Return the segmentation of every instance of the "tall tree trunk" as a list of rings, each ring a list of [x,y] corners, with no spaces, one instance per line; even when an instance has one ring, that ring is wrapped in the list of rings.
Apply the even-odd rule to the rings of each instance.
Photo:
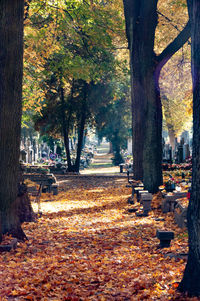
[[[171,122],[172,118],[171,110],[170,109],[169,100],[166,95],[162,95],[162,99],[163,105],[165,111],[165,115],[166,121],[168,132],[169,138],[169,142],[172,147],[173,154],[174,154],[175,148],[175,140],[176,136],[175,135],[175,131],[173,126]]]
[[[118,137],[118,133],[116,132],[114,136],[114,138],[112,142],[113,148],[114,157],[114,161],[113,162],[115,166],[116,164],[116,166],[122,163],[123,161],[124,163],[123,156],[122,158],[120,147],[118,141],[119,140]]]
[[[113,145],[111,141],[109,143],[109,150],[108,154],[112,154],[113,152]]]
[[[154,43],[155,31],[157,23],[157,1],[148,1],[148,5],[142,5],[140,1],[132,1],[128,0],[124,2],[127,30],[127,34],[129,43],[132,84],[131,83],[132,91],[133,129],[133,166],[135,179],[139,180],[143,180],[146,189],[152,192],[156,191],[162,182],[162,171],[161,167],[162,153],[162,138],[161,134],[162,124],[162,115],[161,104],[158,86],[158,82],[155,76],[156,63],[154,49]]]
[[[144,140],[145,126],[144,128],[145,122],[145,116],[143,108],[143,98],[144,100],[143,90],[142,86],[140,82],[135,81],[135,84],[133,84],[134,77],[133,76],[133,71],[131,67],[132,81],[131,87],[132,93],[131,91],[132,107],[132,127],[133,139],[132,144],[133,162],[134,178],[138,180],[142,180],[143,182],[143,152]]]
[[[21,228],[19,219],[17,214],[16,201],[18,189],[19,158],[20,150],[20,142],[22,95],[23,56],[23,28],[24,6],[24,0],[1,0],[0,3],[0,84],[0,139],[1,146],[0,151],[0,209],[1,229],[2,233],[9,232],[20,238],[25,238],[24,234]]]
[[[189,252],[188,259],[184,273],[183,278],[179,286],[179,290],[183,292],[187,292],[191,296],[200,296],[200,224],[200,125],[200,56],[200,4],[199,0],[187,0],[191,26],[192,54],[192,68],[193,90],[193,140],[192,185],[192,189],[191,198],[189,203],[187,219],[188,228],[189,244]]]
[[[88,86],[88,85],[85,81],[84,86],[84,88],[83,99],[81,111],[81,119],[79,128],[78,133],[78,140],[77,151],[75,165],[75,171],[78,172],[79,172],[80,166],[80,160],[83,144],[84,131],[85,127],[86,117],[86,108],[87,98],[88,90],[87,92]]]
[[[159,89],[157,80],[155,77],[155,68],[147,77],[147,81],[145,87],[146,97],[147,101],[148,99],[146,109],[147,107],[145,126],[144,142],[143,157],[143,180],[145,188],[146,189],[153,193],[157,192],[159,186],[163,183],[162,172],[162,108]]]
[[[72,169],[71,158],[69,144],[69,137],[68,133],[69,129],[69,121],[67,125],[65,108],[64,91],[63,87],[61,85],[60,90],[61,105],[62,113],[61,111],[62,117],[62,128],[64,139],[65,150],[66,152],[68,167],[68,171],[71,171]]]
[[[132,114],[133,136],[133,147],[134,177],[138,180],[143,180],[145,188],[152,192],[156,192],[162,181],[162,108],[161,104],[159,86],[158,82],[161,69],[176,51],[186,42],[190,35],[190,27],[189,22],[185,27],[181,33],[165,48],[161,54],[157,56],[154,52],[154,46],[155,32],[157,24],[157,0],[140,1],[136,0],[123,0],[126,25],[126,32],[130,54],[131,84],[132,89],[131,93],[132,101]]]

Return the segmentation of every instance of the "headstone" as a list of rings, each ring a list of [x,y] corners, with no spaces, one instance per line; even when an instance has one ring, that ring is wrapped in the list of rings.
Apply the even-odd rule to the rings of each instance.
[[[189,143],[189,132],[188,131],[184,131],[181,136],[181,140],[183,137],[184,143],[187,143],[185,144]]]
[[[178,148],[177,158],[178,164],[183,162],[183,146],[181,145],[179,145]]]
[[[183,156],[184,158],[183,159],[185,160],[189,158],[190,156],[189,144],[184,144],[183,149]]]
[[[165,196],[162,200],[162,206],[161,204],[162,210],[163,213],[172,212],[175,210],[175,207],[177,203],[177,199],[187,197],[187,192],[179,192],[174,191],[173,195],[165,195]]]
[[[175,221],[180,228],[184,228],[187,227],[187,207],[183,207],[178,201],[174,211],[174,215]]]
[[[172,161],[172,147],[170,146],[168,153],[169,162],[171,163]]]
[[[141,195],[145,193],[146,195],[148,192],[148,190],[140,190],[138,193],[138,203],[141,199]]]
[[[20,153],[20,160],[22,160],[25,164],[26,162],[26,158],[27,152],[25,150],[21,150]]]
[[[171,148],[170,144],[165,144],[163,148],[163,161],[165,161],[169,163],[173,162],[172,161],[172,146]]]
[[[141,200],[143,207],[144,213],[148,214],[149,211],[151,211],[151,202],[153,197],[151,193],[144,193],[142,194],[141,195]]]

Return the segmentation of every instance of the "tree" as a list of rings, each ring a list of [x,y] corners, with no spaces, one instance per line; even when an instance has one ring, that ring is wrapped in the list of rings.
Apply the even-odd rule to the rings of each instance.
[[[0,209],[1,233],[4,233],[8,232],[20,238],[24,238],[24,234],[21,228],[19,218],[17,212],[17,206],[16,202],[18,191],[19,161],[20,139],[21,118],[22,98],[22,85],[23,63],[23,29],[24,7],[24,0],[18,0],[14,1],[10,0],[2,0],[0,3],[0,54],[0,109],[0,141],[1,145],[0,150],[0,184]]]
[[[31,5],[32,14],[30,18],[30,24],[27,25],[26,46],[25,54],[29,64],[26,63],[25,92],[28,99],[28,93],[33,100],[34,93],[34,89],[44,96],[44,103],[48,108],[40,109],[41,113],[47,113],[49,105],[52,106],[54,101],[58,106],[55,119],[51,118],[55,126],[55,121],[59,121],[56,127],[62,134],[64,141],[68,163],[68,169],[78,171],[82,146],[83,135],[86,124],[91,121],[94,109],[90,95],[91,91],[105,83],[105,78],[110,79],[115,71],[117,61],[114,56],[116,48],[113,42],[116,37],[115,31],[118,32],[122,26],[122,19],[112,4],[108,4],[102,5],[101,1],[93,1],[91,6],[85,1],[61,1],[55,5],[50,2],[42,0],[38,15],[38,5],[37,1],[33,1]],[[78,129],[78,141],[77,156],[75,164],[71,163],[69,148],[69,137],[73,121]],[[51,41],[52,45],[48,48],[45,41],[45,48],[40,38]],[[34,58],[37,54],[40,63],[37,69]],[[99,107],[96,100],[100,100],[101,96],[92,101]],[[32,84],[35,80],[33,78],[37,78],[36,85]],[[51,80],[54,76],[54,88]],[[42,121],[45,121],[46,114]],[[53,127],[48,125],[48,129]],[[47,123],[50,120],[46,118]],[[48,35],[49,39],[45,39]],[[39,69],[39,77],[37,70]],[[80,87],[76,87],[79,83]],[[40,84],[38,88],[38,81]]]
[[[200,180],[200,168],[199,170],[200,162],[200,126],[199,128],[200,120],[200,108],[199,104],[200,98],[200,53],[199,55],[200,47],[200,2],[197,0],[187,0],[188,6],[189,16],[191,24],[191,37],[192,45],[191,49],[192,55],[192,68],[193,90],[193,148],[192,171],[192,189],[191,198],[189,204],[187,218],[189,241],[189,250],[188,259],[184,273],[184,275],[178,289],[182,292],[187,292],[191,296],[200,296],[200,283],[199,279],[200,271]]]
[[[191,69],[191,65],[190,60],[186,57],[190,57],[190,45],[187,44],[184,48],[180,49],[164,67],[162,70],[160,78],[160,87],[164,121],[163,124],[168,131],[170,143],[174,151],[175,145],[175,137],[177,137],[185,130],[191,126],[192,113],[190,109],[192,100],[192,92]]]
[[[107,83],[108,77],[97,84],[92,81],[88,83],[82,80],[73,80],[70,91],[64,84],[61,88],[55,76],[52,76],[49,80],[45,82],[46,98],[46,106],[42,108],[41,113],[35,116],[35,124],[40,133],[45,134],[45,133],[54,137],[63,137],[67,157],[68,171],[79,171],[80,159],[83,142],[83,137],[86,127],[94,125],[95,116],[100,108],[106,106],[110,99],[110,90]],[[73,162],[69,145],[69,138],[71,138],[74,131],[76,127],[78,136],[76,158]]]
[[[189,22],[174,40],[157,56],[154,50],[155,33],[158,21],[157,7],[158,1],[156,0],[145,1],[129,0],[123,0],[126,25],[126,32],[130,55],[131,81],[132,93],[131,91],[133,116],[132,120],[133,138],[134,175],[134,177],[143,181],[146,189],[152,192],[156,192],[162,183],[162,109],[159,86],[159,77],[161,69],[177,50],[186,42],[190,35],[190,27]]]

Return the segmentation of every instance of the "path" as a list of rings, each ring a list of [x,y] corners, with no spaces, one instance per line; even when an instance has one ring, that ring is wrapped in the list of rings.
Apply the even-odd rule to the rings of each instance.
[[[0,256],[0,292],[1,300],[66,301],[105,301],[174,300],[185,300],[176,293],[177,282],[181,279],[186,261],[167,257],[165,253],[181,253],[186,250],[187,238],[183,230],[177,230],[171,215],[163,216],[160,212],[154,211],[147,218],[138,218],[132,213],[128,213],[129,206],[127,200],[131,192],[126,186],[127,178],[88,176],[77,176],[73,175],[60,184],[59,194],[48,198],[48,194],[43,194],[41,206],[43,214],[37,223],[25,223],[23,228],[30,241],[19,243],[17,249]],[[170,249],[157,250],[158,241],[155,237],[156,228],[166,228],[175,231],[175,239]],[[165,220],[156,221],[158,216]]]
[[[80,171],[80,174],[85,175],[101,175],[99,174],[104,175],[110,176],[115,175],[122,176],[122,174],[119,173],[119,167],[117,166],[113,166],[112,161],[113,154],[109,154],[109,143],[105,142],[103,144],[102,142],[98,148],[97,146],[97,152],[94,156],[91,166],[88,168]],[[125,174],[123,175],[124,177],[125,175]]]

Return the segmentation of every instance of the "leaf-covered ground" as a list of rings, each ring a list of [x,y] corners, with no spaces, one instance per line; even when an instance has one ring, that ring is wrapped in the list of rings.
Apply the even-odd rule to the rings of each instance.
[[[127,179],[118,177],[72,176],[61,179],[59,196],[52,196],[43,194],[41,203],[43,214],[36,223],[28,223],[23,226],[25,232],[29,239],[24,243],[19,243],[17,249],[0,255],[0,300],[114,300],[188,300],[175,291],[184,271],[186,259],[179,254],[187,253],[187,236],[185,231],[178,229],[174,222],[171,214],[163,214],[158,210],[153,210],[148,217],[137,218],[134,213],[128,213],[129,206],[127,200],[131,193],[130,188],[126,188]],[[169,249],[157,249],[159,242],[155,235],[157,229],[168,229],[175,232],[175,237]]]

